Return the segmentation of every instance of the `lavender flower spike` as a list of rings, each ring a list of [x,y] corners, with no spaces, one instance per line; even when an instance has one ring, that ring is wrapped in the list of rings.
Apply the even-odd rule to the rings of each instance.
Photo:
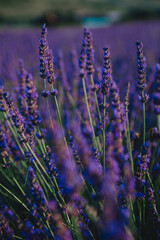
[[[110,85],[112,80],[112,70],[110,58],[110,52],[108,47],[105,47],[103,48],[104,52],[104,66],[102,70],[102,76],[101,87],[101,91],[103,95],[107,95],[109,92]]]
[[[81,72],[80,76],[83,77],[85,76],[85,72],[86,62],[87,56],[86,52],[87,46],[87,30],[85,27],[84,32],[84,33],[82,45],[80,55],[79,61],[79,65],[81,70]]]
[[[42,79],[46,79],[47,78],[49,74],[48,65],[48,54],[49,50],[47,38],[47,29],[45,23],[42,28],[41,37],[39,41],[39,53],[40,69],[40,76]]]
[[[88,74],[93,74],[94,72],[93,63],[94,65],[94,51],[92,41],[92,34],[89,30],[87,33],[87,63],[86,61],[87,65],[87,70]]]
[[[48,81],[48,83],[53,84],[56,80],[56,78],[54,70],[54,69],[53,54],[51,48],[48,52],[48,68],[49,74],[47,79]]]
[[[138,71],[137,76],[137,86],[141,91],[145,90],[147,86],[146,81],[146,58],[143,54],[143,43],[141,41],[137,41],[136,46],[137,44],[137,66],[138,64],[137,73]]]

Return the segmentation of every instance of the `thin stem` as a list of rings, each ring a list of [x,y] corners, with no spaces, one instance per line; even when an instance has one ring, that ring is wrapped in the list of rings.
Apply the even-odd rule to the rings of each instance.
[[[91,127],[93,135],[93,144],[96,140],[96,144],[99,151],[99,146],[98,141],[95,135],[94,126],[93,128],[93,123],[90,110],[89,107],[88,99],[87,94],[86,86],[84,77],[82,77],[83,91],[84,91],[85,101],[86,105],[89,118],[89,120]]]
[[[97,109],[99,118],[100,122],[101,120],[101,116],[99,107],[97,95],[95,91],[94,90],[94,95],[96,102]],[[92,88],[96,87],[95,86],[93,78],[93,76],[91,73],[90,77],[92,85]]]
[[[106,95],[104,95],[104,102],[103,117],[103,165],[104,175],[105,173],[105,111],[106,99]]]
[[[24,239],[18,236],[14,235],[13,235],[14,238],[23,240]]]
[[[57,99],[56,95],[55,97],[54,95],[54,99],[56,107],[58,118],[61,128],[63,136],[64,142],[66,146],[68,153],[69,157],[70,156],[67,142],[65,135],[65,134],[62,122],[60,111],[59,105]],[[52,89],[54,92],[54,88],[52,83]]]
[[[61,116],[59,108],[59,106],[56,96],[54,96],[54,98],[56,106],[58,117],[61,128],[63,135],[64,141],[67,149],[68,149],[68,145],[66,139],[63,127]]]
[[[14,176],[13,179],[22,193],[25,197],[25,193],[18,182]]]
[[[46,102],[49,116],[50,122],[54,133],[54,127],[51,115],[51,113],[49,105],[48,98],[46,96]]]
[[[128,199],[128,203],[131,214],[132,222],[132,224],[134,224],[134,228],[135,230],[136,223],[136,219],[133,206],[133,202],[130,195],[129,195]],[[133,227],[133,225],[131,226]]]
[[[145,102],[143,102],[143,144],[145,144],[145,134],[146,128],[145,113]],[[142,221],[143,225],[145,225],[145,208],[146,210],[145,205],[146,207],[145,201],[145,197],[143,200],[142,211],[143,215],[142,213],[143,223]],[[144,99],[144,91],[142,91],[142,99]],[[146,190],[144,186],[144,195]]]
[[[43,154],[45,153],[45,149],[44,148],[41,140],[37,138],[37,141],[39,145],[42,155]],[[39,128],[37,126],[37,131],[39,135],[41,134]]]
[[[76,108],[76,104],[72,96],[68,90],[66,93],[66,94],[73,108]],[[83,119],[79,110],[77,108],[76,111],[78,114],[81,120],[82,122],[83,120]]]
[[[128,115],[128,106],[126,106],[126,113],[127,127],[127,140],[128,152],[131,165],[131,168],[133,176],[134,176],[134,165],[132,153],[131,139],[130,134],[129,118]]]
[[[49,105],[48,99],[46,96],[46,102],[49,115],[49,117],[53,131],[54,131],[54,128],[52,119]],[[44,79],[44,88],[46,92],[47,90],[46,79]]]
[[[84,94],[85,98],[86,105],[89,118],[90,123],[92,130],[94,140],[95,138],[95,134],[92,120],[90,111],[89,106],[87,94],[86,86],[84,77],[82,77],[82,81]]]
[[[19,203],[23,205],[24,208],[28,211],[30,211],[26,205],[14,194],[8,189],[3,185],[0,183],[0,186],[7,192],[15,198]]]
[[[160,114],[157,115],[157,120],[158,132],[160,135]]]
[[[143,144],[145,144],[145,135],[146,127],[145,114],[145,102],[143,102]],[[142,91],[142,99],[144,99],[144,91]]]
[[[16,142],[18,146],[21,151],[21,152],[24,156],[24,152],[20,145],[20,144],[17,138],[16,134],[13,129],[11,125],[9,120],[8,120],[5,112],[4,115],[5,117],[11,132],[12,132],[12,136],[13,135]]]

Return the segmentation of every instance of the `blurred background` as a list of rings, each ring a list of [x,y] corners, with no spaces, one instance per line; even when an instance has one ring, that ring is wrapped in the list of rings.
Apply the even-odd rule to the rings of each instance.
[[[37,26],[42,25],[45,21],[48,26],[80,25],[86,25],[91,28],[107,26],[119,22],[138,20],[144,19],[142,20],[159,19],[160,17],[160,0],[151,0],[0,0],[0,26]]]

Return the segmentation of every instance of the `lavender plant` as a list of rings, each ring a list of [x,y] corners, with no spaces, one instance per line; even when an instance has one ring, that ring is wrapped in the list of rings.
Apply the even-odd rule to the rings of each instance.
[[[134,70],[130,72],[125,82],[119,81],[120,76],[127,73],[125,62],[122,58],[115,67],[111,62],[112,49],[107,46],[103,48],[104,54],[99,62],[96,53],[97,48],[93,48],[92,33],[85,27],[83,36],[81,50],[74,45],[67,58],[60,45],[57,52],[50,48],[51,43],[47,29],[44,23],[39,41],[39,75],[42,80],[42,85],[37,74],[30,74],[30,70],[22,59],[19,62],[19,67],[15,65],[15,71],[19,68],[17,72],[17,85],[15,89],[8,89],[7,80],[5,86],[0,85],[0,239],[16,239],[37,240],[41,239],[78,240],[88,239],[99,240],[133,240],[160,239],[160,221],[159,217],[160,191],[160,166],[159,155],[160,151],[159,116],[159,64],[156,65],[156,74],[146,67],[146,59],[143,54],[143,45],[141,41],[137,41],[137,86],[134,77]],[[139,102],[135,91],[136,85],[140,94],[139,98],[143,106]],[[156,115],[151,116],[150,112],[155,108]],[[151,97],[151,102],[146,92],[146,88]],[[127,92],[125,99],[123,92]],[[158,121],[155,120],[158,114]]]

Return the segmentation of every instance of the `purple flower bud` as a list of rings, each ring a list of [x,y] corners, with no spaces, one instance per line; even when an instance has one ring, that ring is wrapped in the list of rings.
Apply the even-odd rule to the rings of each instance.
[[[48,97],[49,93],[48,89],[47,91],[45,90],[42,91],[42,95],[44,98]]]
[[[148,94],[144,94],[144,96],[142,96],[138,95],[140,102],[145,103],[150,99],[148,98],[150,98]]]
[[[58,90],[56,89],[53,90],[52,88],[50,94],[53,96],[57,96],[58,94]]]

